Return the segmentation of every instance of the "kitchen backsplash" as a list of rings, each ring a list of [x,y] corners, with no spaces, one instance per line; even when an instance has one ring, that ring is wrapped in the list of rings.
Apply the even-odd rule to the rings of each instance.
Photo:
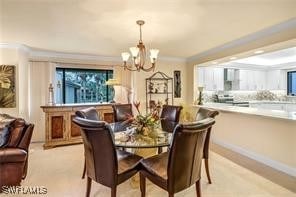
[[[248,101],[261,100],[280,101],[286,101],[295,102],[296,104],[296,97],[288,96],[286,95],[286,91],[282,90],[278,90],[272,91],[265,90],[263,91],[218,91],[220,92],[214,91],[204,91],[203,94],[203,99],[204,103],[209,102],[214,102],[214,95],[218,94],[231,95],[232,95],[235,101]]]

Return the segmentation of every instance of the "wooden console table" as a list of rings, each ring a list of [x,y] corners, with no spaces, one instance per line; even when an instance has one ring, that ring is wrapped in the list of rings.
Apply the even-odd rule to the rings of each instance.
[[[75,112],[82,109],[89,107],[95,107],[100,116],[107,122],[113,122],[113,115],[112,104],[107,103],[105,104],[96,104],[93,103],[89,104],[68,104],[49,106],[41,106],[41,107],[45,113],[45,127],[46,129],[44,149],[52,148],[57,146],[73,144],[82,143],[82,137],[81,139],[80,129],[77,125],[72,122],[72,120],[75,116]]]

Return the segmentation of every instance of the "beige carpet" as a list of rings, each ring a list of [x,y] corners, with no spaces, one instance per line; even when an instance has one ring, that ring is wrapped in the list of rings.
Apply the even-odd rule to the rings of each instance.
[[[45,186],[48,190],[48,194],[39,196],[64,197],[85,196],[86,180],[82,180],[81,177],[83,166],[83,145],[65,146],[47,150],[42,150],[42,144],[32,144],[30,152],[28,177],[22,183],[23,186]],[[215,153],[211,152],[210,157],[210,169],[213,183],[211,185],[207,183],[204,168],[202,168],[202,177],[201,184],[203,197],[286,197],[296,197],[296,194],[268,180],[263,178],[248,170],[230,161]],[[129,180],[118,186],[117,193],[119,197],[136,197],[140,196],[140,190],[131,188]],[[110,189],[93,182],[91,196],[103,197],[110,196]],[[167,196],[167,193],[158,187],[150,183],[147,187],[147,196],[156,197],[162,197]],[[194,185],[192,187],[175,195],[181,197],[190,197],[196,196]]]

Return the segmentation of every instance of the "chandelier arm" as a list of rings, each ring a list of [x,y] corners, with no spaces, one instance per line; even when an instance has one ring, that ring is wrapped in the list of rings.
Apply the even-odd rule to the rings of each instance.
[[[136,66],[136,69],[132,69],[132,67],[126,65],[125,64],[124,69],[126,69],[130,71],[139,71],[139,70]]]
[[[155,64],[153,63],[151,67],[147,68],[142,67],[141,69],[144,71],[148,72],[155,69]]]

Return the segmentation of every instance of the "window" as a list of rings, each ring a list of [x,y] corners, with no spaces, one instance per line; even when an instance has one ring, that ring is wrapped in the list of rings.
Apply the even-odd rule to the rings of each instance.
[[[288,95],[296,96],[296,71],[291,71],[287,73],[287,80],[288,84],[287,82]]]
[[[85,69],[63,68],[56,68],[56,80],[62,85],[57,89],[57,93],[56,97],[57,99],[57,103],[76,103],[107,102],[111,101],[114,95],[114,91],[112,87],[105,85],[105,83],[109,78],[113,78],[113,70],[105,70]]]

